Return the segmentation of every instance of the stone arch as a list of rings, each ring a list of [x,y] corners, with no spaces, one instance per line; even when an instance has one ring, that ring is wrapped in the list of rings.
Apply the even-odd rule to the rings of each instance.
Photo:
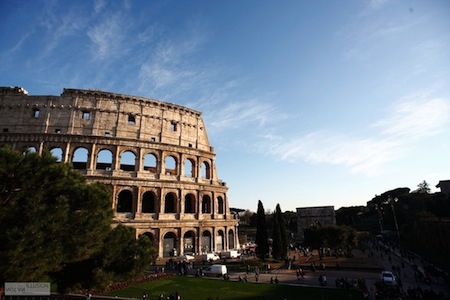
[[[77,147],[73,153],[72,166],[73,164],[74,169],[83,170],[87,169],[87,167],[89,152],[86,148],[82,147]]]
[[[176,213],[177,211],[177,198],[175,193],[171,192],[170,192],[165,195],[164,208],[164,213]]]
[[[142,213],[155,213],[156,211],[156,203],[157,203],[156,199],[156,194],[152,191],[146,191],[142,196],[142,205],[141,209]]]
[[[107,149],[102,149],[97,153],[96,166],[96,170],[108,170],[108,171],[112,170],[113,155],[111,150]]]
[[[35,153],[37,152],[37,148],[33,146],[28,146],[27,148],[26,146],[23,152],[23,154],[30,153]]]
[[[55,157],[57,162],[62,162],[63,160],[63,152],[62,148],[56,147],[52,148],[51,148],[50,152],[53,157]]]
[[[120,170],[127,171],[135,171],[136,157],[135,153],[133,151],[129,150],[126,150],[122,152],[120,158]]]
[[[154,234],[150,232],[145,232],[141,235],[147,236],[149,239],[151,243],[152,247],[155,247],[156,243]]]
[[[174,256],[174,249],[177,250],[176,241],[177,238],[176,233],[172,232],[168,232],[164,234],[163,239],[163,257],[167,257]]]
[[[202,232],[201,243],[201,251],[204,252],[211,252],[212,250],[212,236],[210,231],[208,230],[206,230]]]
[[[195,242],[196,236],[194,231],[192,230],[186,231],[183,237],[183,246],[184,254],[194,254],[195,252],[196,246]]]
[[[228,249],[234,249],[235,247],[235,239],[234,232],[231,228],[228,232]]]
[[[185,196],[184,209],[184,213],[196,213],[196,200],[195,196],[191,193],[190,193]]]
[[[132,212],[133,202],[133,195],[131,191],[129,190],[123,190],[118,193],[117,200],[117,206],[116,211],[119,213],[130,213]]]
[[[184,169],[185,173],[184,175],[185,177],[189,177],[194,178],[195,176],[195,161],[191,158],[187,158],[184,163],[185,163],[185,165]]]
[[[157,158],[155,154],[153,153],[146,153],[144,157],[144,169],[145,171],[149,171],[151,173],[157,173]]]
[[[211,197],[208,195],[203,195],[202,200],[202,213],[206,214],[211,213]]]
[[[217,199],[217,208],[218,208],[217,210],[218,214],[224,214],[225,211],[224,206],[224,201],[222,197],[223,196],[218,196]]]
[[[168,155],[165,157],[164,164],[165,174],[168,175],[177,175],[177,158],[173,155]]]
[[[218,230],[217,234],[216,243],[216,250],[219,251],[224,250],[225,248],[225,235],[223,230]]]
[[[211,179],[211,166],[209,162],[207,161],[203,161],[201,165],[201,178],[204,179]]]

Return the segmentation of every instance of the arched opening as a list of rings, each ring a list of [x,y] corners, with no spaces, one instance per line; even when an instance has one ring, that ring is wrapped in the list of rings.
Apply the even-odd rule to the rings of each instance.
[[[50,151],[51,155],[56,158],[57,163],[62,162],[63,152],[61,148],[52,148]]]
[[[222,197],[220,195],[217,199],[218,213],[219,214],[224,214],[224,201]]]
[[[192,194],[187,194],[185,197],[185,201],[184,205],[185,213],[195,213],[196,211],[196,205],[195,196]]]
[[[147,153],[144,157],[144,170],[148,171],[151,173],[156,173],[157,171],[157,159],[155,155],[151,153]]]
[[[169,232],[165,234],[163,238],[163,257],[177,256],[175,255],[178,253],[173,253],[175,252],[173,251],[178,252],[176,248],[176,237],[175,233],[171,232]]]
[[[201,251],[204,252],[211,252],[212,248],[211,247],[211,233],[208,231],[204,231],[202,234],[201,242],[202,240],[202,246]]]
[[[149,232],[142,233],[144,234],[142,235],[147,236],[151,243],[152,247],[155,247],[156,243],[155,244],[155,239],[153,234]]]
[[[142,197],[142,213],[155,213],[156,211],[156,205],[155,207],[156,201],[156,196],[154,192],[148,191],[144,193]]]
[[[216,247],[217,247],[216,250],[219,251],[224,250],[224,235],[225,235],[223,231],[221,230],[219,230],[217,234]]]
[[[195,234],[193,231],[189,231],[184,234],[183,240],[184,254],[191,254],[195,253]]]
[[[185,172],[184,176],[193,178],[194,176],[195,178],[195,167],[194,169],[195,164],[193,160],[189,158],[185,160],[185,169],[184,167]]]
[[[117,209],[115,210],[119,213],[133,212],[132,211],[132,205],[133,199],[132,192],[128,190],[122,190],[118,195]]]
[[[229,249],[235,249],[234,237],[234,233],[233,230],[230,229],[228,233],[228,245]]]
[[[121,154],[120,167],[120,169],[124,171],[135,171],[135,161],[136,157],[134,153],[131,151],[126,151]]]
[[[103,149],[99,151],[97,155],[96,166],[96,170],[105,170],[110,171],[112,168],[112,153],[110,150],[106,149]]]
[[[201,178],[204,179],[209,179],[211,178],[211,174],[210,165],[207,161],[204,161],[201,165]]]
[[[23,151],[23,154],[30,153],[36,153],[37,151],[36,147],[32,146],[31,146],[27,148]]]
[[[83,170],[87,169],[88,154],[88,150],[86,148],[80,147],[75,150],[73,156],[72,164],[74,168],[74,169]]]
[[[211,199],[209,195],[204,195],[202,198],[202,213],[211,213]]]
[[[164,212],[167,213],[176,213],[176,195],[173,193],[168,193],[167,195],[166,193],[165,199]]]
[[[165,174],[168,175],[177,175],[176,166],[176,161],[175,157],[169,155],[169,156],[166,157],[165,162]]]

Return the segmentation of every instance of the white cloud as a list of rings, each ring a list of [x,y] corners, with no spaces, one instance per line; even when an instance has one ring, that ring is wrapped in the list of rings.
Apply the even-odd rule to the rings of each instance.
[[[395,104],[393,111],[390,116],[376,123],[375,126],[381,128],[384,134],[408,139],[419,138],[423,136],[432,135],[441,131],[449,121],[450,103],[442,99],[430,99],[432,100],[420,101],[408,101]]]
[[[376,136],[362,138],[334,132],[315,132],[302,136],[296,137],[288,141],[282,141],[272,146],[270,153],[284,160],[293,161],[302,160],[313,163],[324,163],[348,167],[352,173],[362,173],[368,175],[372,175],[380,173],[384,164],[404,155],[405,149],[412,146],[422,138],[435,134],[447,128],[450,120],[450,102],[442,99],[416,100],[407,99],[394,105],[387,117],[374,124],[374,128],[379,128],[380,132]]]
[[[128,50],[127,45],[124,41],[125,34],[127,26],[120,14],[106,16],[102,21],[92,28],[88,30],[87,34],[92,43],[92,51],[94,59],[99,59],[99,60],[115,58],[120,56]]]
[[[232,102],[221,105],[220,109],[216,109],[212,111],[208,112],[208,127],[213,131],[220,131],[241,128],[245,128],[245,125],[250,124],[254,124],[261,126],[267,123],[269,119],[273,117],[275,109],[270,103],[261,103],[255,100],[248,100],[250,101]]]

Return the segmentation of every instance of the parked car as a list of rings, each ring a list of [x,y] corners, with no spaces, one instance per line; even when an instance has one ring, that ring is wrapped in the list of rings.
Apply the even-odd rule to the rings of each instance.
[[[390,271],[386,271],[386,270],[381,272],[381,281],[386,284],[389,285],[396,285],[397,282],[396,279],[395,275]]]

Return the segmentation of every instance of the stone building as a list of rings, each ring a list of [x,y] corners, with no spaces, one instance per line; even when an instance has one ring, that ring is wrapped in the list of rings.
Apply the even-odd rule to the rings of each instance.
[[[216,168],[214,148],[210,146],[205,126],[200,112],[178,105],[150,99],[95,90],[65,89],[60,96],[30,96],[22,87],[0,87],[0,145],[11,145],[15,150],[41,152],[48,149],[60,162],[70,163],[90,181],[101,182],[112,188],[112,207],[114,211],[114,223],[134,227],[136,235],[146,234],[158,250],[159,257],[167,257],[175,254],[186,254],[224,250],[238,248],[238,219],[230,213],[226,183],[219,179]]]
[[[324,206],[320,207],[304,207],[296,209],[297,213],[297,225],[299,240],[304,241],[304,229],[308,228],[312,226],[318,226],[335,225],[336,223],[334,206]]]

